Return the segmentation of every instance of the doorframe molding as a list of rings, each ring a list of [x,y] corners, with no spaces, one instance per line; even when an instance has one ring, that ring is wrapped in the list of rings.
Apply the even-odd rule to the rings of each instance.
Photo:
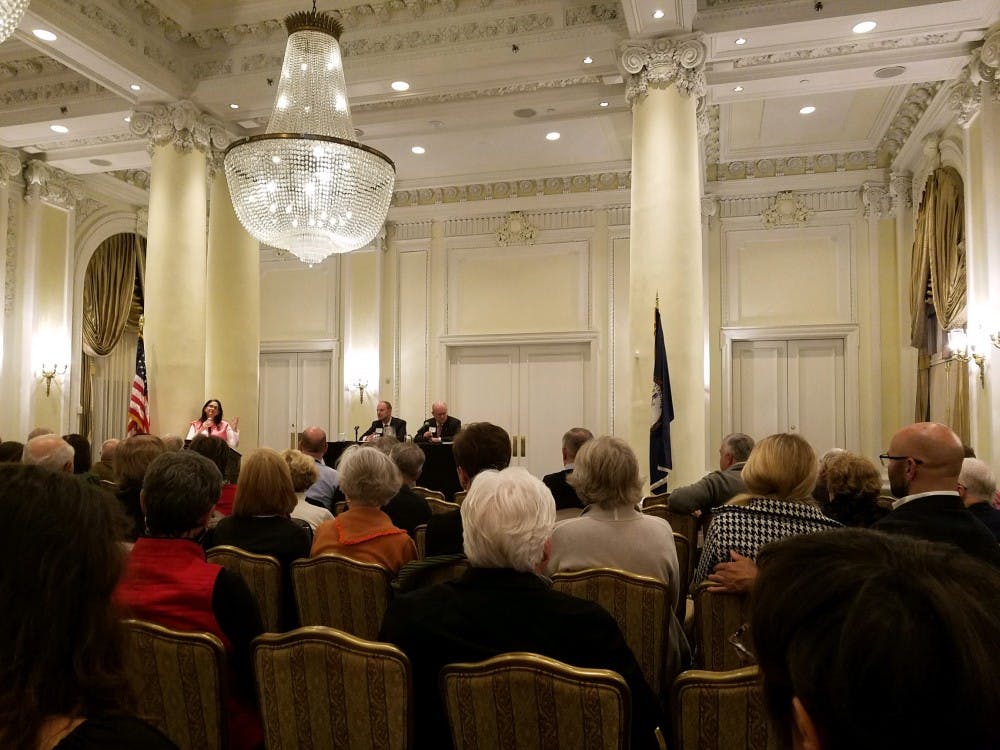
[[[732,410],[733,404],[732,381],[732,351],[734,342],[772,340],[841,339],[844,343],[845,425],[845,445],[840,447],[856,452],[860,450],[860,434],[859,357],[860,335],[857,325],[834,324],[828,325],[765,327],[727,327],[720,330],[721,339],[720,344],[721,349],[723,398],[722,411],[723,435],[732,433]]]
[[[460,346],[515,345],[586,343],[596,341],[599,335],[598,331],[571,331],[567,332],[549,332],[527,333],[460,335],[451,335],[441,336],[439,340],[446,348]]]
[[[259,345],[259,353],[306,353],[330,351],[334,352],[338,351],[339,339],[309,339],[303,340],[261,341]]]

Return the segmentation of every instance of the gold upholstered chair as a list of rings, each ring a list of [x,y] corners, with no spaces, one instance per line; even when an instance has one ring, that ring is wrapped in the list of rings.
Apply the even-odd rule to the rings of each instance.
[[[459,490],[454,493],[453,498],[453,502],[456,504],[461,505],[467,495],[467,490]]]
[[[417,485],[416,485],[411,488],[415,493],[428,500],[432,498],[444,501],[446,499],[444,493],[440,491],[431,489]]]
[[[720,672],[700,670],[690,670],[681,674],[674,683],[671,700],[673,736],[672,750],[776,750],[780,747],[778,734],[767,716],[760,675],[756,666]]]
[[[125,620],[126,640],[126,658],[129,679],[137,698],[137,714],[163,732],[182,750],[223,750],[228,747],[225,705],[226,686],[224,646],[213,634],[176,631],[156,624],[137,620]]]
[[[550,658],[528,653],[509,653],[474,664],[451,664],[442,669],[441,682],[445,708],[456,750],[519,750],[526,747],[544,750],[624,750],[629,747],[630,707],[629,689],[620,675],[608,670],[575,668]]]
[[[265,634],[254,640],[253,659],[267,750],[297,750],[301,748],[327,748],[331,750],[402,750],[412,746],[412,679],[409,659],[396,646],[360,639],[335,629],[322,627],[305,627],[283,634]]]
[[[382,618],[391,597],[391,572],[378,564],[361,562],[336,554],[324,554],[312,558],[295,560],[292,564],[292,579],[300,623],[304,625],[317,625],[335,628],[362,638],[376,639]]]
[[[680,594],[676,614],[679,622],[685,623],[687,606],[689,601],[688,597],[693,571],[691,566],[690,543],[688,538],[674,531],[673,536],[677,553],[679,566],[679,590]]]
[[[460,509],[460,505],[456,502],[452,502],[434,497],[429,497],[424,499],[426,499],[432,514],[441,514]]]
[[[263,623],[266,632],[282,632],[282,571],[280,562],[273,556],[255,554],[234,546],[221,545],[209,549],[206,553],[207,560],[241,576],[249,587],[257,602]]]
[[[413,537],[417,551],[417,560],[426,558],[426,542],[427,524],[418,524],[413,531]]]
[[[460,554],[434,556],[409,562],[400,569],[398,577],[393,581],[393,588],[395,592],[402,593],[456,579],[462,575],[469,566],[468,561],[464,554]]]
[[[694,608],[694,646],[696,663],[706,670],[729,670],[747,666],[754,660],[741,648],[742,642],[735,636],[749,619],[749,596],[742,594],[712,593],[707,590],[711,584],[706,581],[699,584],[693,592]]]
[[[690,514],[678,513],[670,509],[667,503],[668,495],[644,497],[642,504],[642,512],[648,515],[652,515],[668,521],[674,533],[684,536],[689,541],[688,552],[688,558],[689,570],[693,571],[695,567],[700,519]]]
[[[553,589],[580,598],[598,603],[614,617],[648,684],[661,699],[665,698],[674,675],[679,671],[679,665],[670,665],[669,640],[673,605],[667,585],[660,580],[609,568],[596,568],[573,572],[560,572],[552,575]]]

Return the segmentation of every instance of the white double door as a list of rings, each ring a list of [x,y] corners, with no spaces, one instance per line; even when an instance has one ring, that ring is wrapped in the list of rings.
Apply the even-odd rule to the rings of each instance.
[[[325,429],[330,440],[336,440],[337,410],[338,402],[331,397],[337,387],[334,351],[312,352],[270,352],[261,354],[259,400],[259,445],[280,450],[296,446],[298,432],[309,426],[316,425]]]
[[[487,421],[503,427],[511,434],[513,451],[512,465],[522,466],[537,477],[561,469],[561,439],[567,429],[580,426],[593,429],[596,416],[590,343],[572,343],[568,344],[484,345],[452,347],[449,351],[449,410],[465,423]]]
[[[845,361],[845,339],[839,338],[734,341],[732,347],[732,432],[744,432],[757,440],[778,432],[800,433],[820,455],[834,447],[847,447]]]

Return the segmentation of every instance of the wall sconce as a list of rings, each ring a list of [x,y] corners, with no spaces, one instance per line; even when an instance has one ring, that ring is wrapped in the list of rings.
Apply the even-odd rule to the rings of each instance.
[[[985,388],[985,357],[982,351],[983,347],[982,343],[974,339],[970,340],[965,330],[961,328],[948,330],[947,339],[947,347],[952,354],[952,358],[966,363],[973,361],[978,368],[980,387]]]
[[[353,387],[357,389],[359,393],[360,403],[364,404],[365,391],[368,385],[367,381],[361,381],[360,379],[354,382]]]
[[[45,380],[46,386],[46,397],[50,397],[51,384],[53,379],[58,375],[62,375],[66,373],[68,369],[68,365],[54,365],[48,369],[44,363],[41,366],[41,379]]]

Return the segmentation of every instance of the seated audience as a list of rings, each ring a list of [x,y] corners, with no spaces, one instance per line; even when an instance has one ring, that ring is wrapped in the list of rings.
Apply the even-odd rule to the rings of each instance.
[[[145,533],[145,520],[140,501],[140,496],[146,471],[151,462],[164,451],[162,442],[157,436],[146,434],[136,434],[119,443],[114,455],[114,471],[118,479],[118,498],[132,522],[132,526],[126,534],[126,541],[134,541]]]
[[[237,489],[237,485],[230,482],[225,478],[229,454],[229,448],[225,440],[221,437],[198,434],[191,440],[188,449],[205,456],[215,464],[223,477],[222,487],[219,498],[214,508],[215,512],[224,517],[232,514]]]
[[[414,687],[415,746],[423,748],[451,748],[452,743],[438,688],[440,670],[449,663],[480,661],[512,650],[539,653],[578,667],[610,669],[622,675],[630,687],[632,702],[632,747],[655,747],[654,730],[660,718],[657,700],[646,682],[614,619],[598,604],[553,591],[539,575],[546,569],[550,538],[555,520],[555,506],[544,484],[519,467],[498,472],[486,471],[477,475],[461,508],[465,531],[464,546],[471,567],[460,579],[398,596],[388,605],[379,639],[398,645],[407,655],[412,663]]]
[[[285,450],[281,455],[288,465],[296,498],[296,504],[291,513],[291,518],[306,522],[313,532],[322,523],[333,518],[333,514],[325,508],[308,502],[306,498],[306,492],[316,481],[319,475],[318,465],[313,458],[298,450]]]
[[[91,466],[91,453],[90,442],[82,435],[73,433],[62,436],[64,440],[73,447],[74,451],[73,468],[72,473],[78,475],[89,475]]]
[[[966,508],[984,524],[993,534],[996,539],[1000,542],[1000,511],[992,506],[992,500],[996,493],[997,484],[995,476],[988,466],[981,460],[974,458],[964,458],[962,467],[959,477],[957,487],[958,492]]]
[[[231,750],[247,750],[259,747],[263,738],[254,692],[250,648],[251,641],[264,630],[256,602],[243,578],[207,561],[200,542],[223,480],[217,468],[210,460],[192,451],[162,453],[150,463],[143,483],[141,499],[148,526],[148,536],[138,539],[130,552],[125,574],[115,592],[115,600],[127,616],[150,621],[176,630],[208,632],[220,638],[225,645],[231,671],[227,709]]]
[[[951,748],[968,750],[1000,747],[1000,693],[996,688],[1000,654],[995,646],[1000,627],[1000,574],[993,567],[941,545],[859,529],[850,529],[789,538],[760,550],[760,576],[751,601],[751,632],[764,682],[766,701],[776,726],[785,733],[786,746],[810,750],[879,750],[883,748]]]
[[[819,467],[816,484],[812,494],[813,498],[822,506],[829,502],[829,493],[826,487],[825,471],[827,463],[837,454],[844,452],[843,448],[831,448],[822,455],[819,460]]]
[[[0,463],[20,463],[22,458],[24,448],[24,444],[17,441],[4,441],[0,443]]]
[[[424,422],[422,426],[417,429],[414,436],[414,442],[421,443],[421,442],[434,443],[451,442],[461,428],[461,421],[448,414],[448,405],[443,402],[434,402],[432,406],[432,416]]]
[[[27,442],[34,438],[43,435],[50,435],[55,433],[52,429],[45,427],[36,427],[30,431],[27,437]]]
[[[327,436],[324,430],[315,426],[311,426],[300,432],[297,449],[313,459],[317,467],[318,477],[312,486],[306,490],[305,496],[308,502],[318,505],[332,511],[337,500],[339,484],[338,472],[333,468],[326,465],[323,458],[328,448]]]
[[[509,465],[512,453],[510,436],[502,427],[486,422],[467,424],[456,436],[453,446],[453,452],[459,482],[463,490],[468,490],[474,477],[486,469],[502,470]],[[462,517],[458,509],[444,513],[433,514],[427,523],[426,546],[427,557],[463,553],[462,526]]]
[[[113,482],[117,482],[117,478],[114,472],[113,463],[114,454],[120,441],[114,437],[103,442],[101,446],[100,459],[92,465],[91,472],[101,480]]]
[[[584,504],[579,497],[577,492],[568,480],[574,468],[575,459],[579,450],[582,445],[593,438],[593,433],[585,428],[577,427],[569,430],[563,435],[561,448],[563,467],[561,471],[545,475],[542,481],[548,487],[554,498],[557,511],[566,509],[583,508]]]
[[[825,516],[811,497],[818,469],[815,453],[809,443],[798,434],[780,433],[768,437],[755,445],[741,473],[749,494],[740,495],[714,510],[712,521],[707,530],[699,563],[693,579],[693,586],[706,579],[716,565],[731,560],[731,552],[754,559],[761,545],[784,537],[841,527],[840,523]]]
[[[114,500],[91,485],[38,467],[12,464],[0,466],[0,512],[5,520],[0,526],[0,606],[8,614],[0,619],[0,747],[16,750],[73,750],[85,748],[114,748],[122,750],[176,750],[176,746],[155,729],[131,715],[134,704],[123,664],[124,636],[117,614],[111,605],[111,596],[123,568],[124,554],[118,541],[127,522]]]
[[[73,447],[60,436],[50,433],[45,433],[29,439],[23,450],[21,462],[28,465],[36,465],[51,471],[73,473],[74,451]]]
[[[820,476],[828,496],[819,502],[825,514],[846,526],[870,527],[887,513],[878,504],[881,488],[881,476],[877,467],[870,459],[851,452],[840,450],[827,456],[825,462],[821,463]]]
[[[425,498],[418,494],[412,489],[420,476],[425,459],[424,451],[412,443],[399,443],[393,446],[389,454],[400,473],[402,482],[398,492],[381,510],[390,517],[394,526],[405,529],[411,537],[416,526],[427,523],[431,516],[431,511]]]
[[[724,438],[719,449],[719,470],[706,475],[696,483],[673,490],[669,496],[668,503],[671,510],[680,513],[693,513],[697,511],[708,511],[721,505],[736,496],[748,490],[742,472],[754,446],[754,440],[748,435],[741,433],[733,433]]]
[[[181,451],[184,447],[184,439],[178,435],[174,434],[168,434],[161,436],[161,438],[164,444],[165,451]]]
[[[348,510],[321,525],[316,532],[311,552],[312,556],[327,553],[334,553],[365,562],[377,563],[389,569],[395,575],[404,564],[417,557],[415,544],[404,529],[397,528],[381,509],[399,489],[400,477],[394,463],[383,453],[374,447],[350,446],[339,460],[340,486],[346,497]]]

